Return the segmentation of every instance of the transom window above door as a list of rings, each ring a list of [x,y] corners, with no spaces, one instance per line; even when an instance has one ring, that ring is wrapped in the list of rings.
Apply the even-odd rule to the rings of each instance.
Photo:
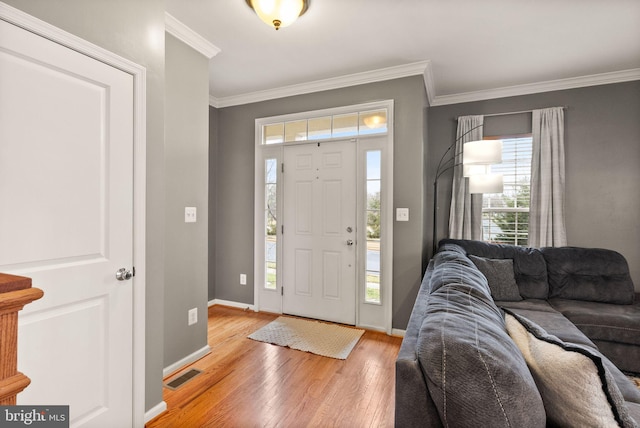
[[[263,145],[286,143],[304,141],[313,141],[369,135],[384,134],[388,133],[387,120],[387,108],[379,109],[331,114],[297,120],[282,121],[273,123],[263,124],[261,128],[261,141]]]

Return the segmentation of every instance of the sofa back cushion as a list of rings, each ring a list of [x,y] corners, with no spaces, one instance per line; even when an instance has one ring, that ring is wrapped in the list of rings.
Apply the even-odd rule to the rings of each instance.
[[[634,300],[634,285],[630,276],[628,265],[624,257],[619,253],[612,250],[570,247],[561,247],[555,248],[547,247],[540,250],[546,262],[550,288],[549,297],[567,299],[622,304],[632,304]]]
[[[427,306],[417,343],[417,354],[429,391],[444,426],[508,426],[545,427],[546,417],[542,401],[534,381],[518,348],[507,334],[502,312],[494,305],[485,277],[481,275],[470,260],[461,252],[443,249],[435,257]]]
[[[451,244],[458,245],[464,249],[467,254],[490,259],[512,259],[515,279],[518,286],[520,295],[526,299],[547,299],[549,290],[548,288],[547,267],[542,253],[537,249],[520,247],[511,245],[493,244],[481,241],[449,239],[444,239],[440,241],[440,246]]]

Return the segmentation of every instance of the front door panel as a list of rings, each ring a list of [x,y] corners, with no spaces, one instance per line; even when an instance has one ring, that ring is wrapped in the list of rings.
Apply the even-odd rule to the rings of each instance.
[[[313,318],[355,325],[355,289],[356,267],[355,230],[356,208],[356,143],[346,141],[292,146],[284,148],[284,211],[283,312]]]

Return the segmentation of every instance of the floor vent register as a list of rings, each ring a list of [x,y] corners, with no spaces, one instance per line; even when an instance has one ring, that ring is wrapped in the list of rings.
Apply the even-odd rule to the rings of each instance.
[[[166,383],[165,385],[168,389],[175,390],[190,380],[202,373],[202,371],[197,369],[192,368],[178,375]]]

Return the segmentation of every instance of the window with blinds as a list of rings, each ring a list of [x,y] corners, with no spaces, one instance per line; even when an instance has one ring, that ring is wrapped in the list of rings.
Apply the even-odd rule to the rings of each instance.
[[[492,165],[492,172],[503,174],[504,184],[503,193],[491,194],[483,194],[482,220],[483,224],[483,240],[487,242],[526,246],[528,241],[532,148],[532,138],[530,133],[525,135],[484,137],[484,139],[499,139],[503,141],[503,147],[502,164]]]

